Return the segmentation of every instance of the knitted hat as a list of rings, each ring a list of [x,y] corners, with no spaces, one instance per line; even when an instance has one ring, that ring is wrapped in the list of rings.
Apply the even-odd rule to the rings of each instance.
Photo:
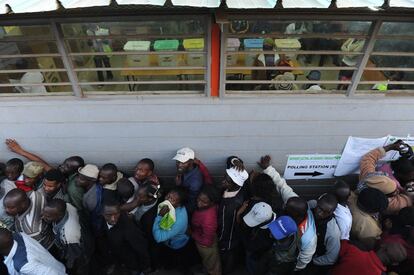
[[[78,169],[78,173],[84,176],[94,179],[98,179],[99,171],[98,167],[95,165],[92,164],[88,164]]]
[[[373,188],[380,190],[382,192],[387,195],[393,193],[396,189],[397,187],[395,182],[390,178],[386,176],[373,176],[366,178],[364,181],[367,186]]]
[[[384,211],[388,206],[388,200],[384,193],[377,189],[376,189],[368,187],[361,191],[358,197],[357,202],[358,206],[362,207],[363,209],[362,210],[369,213],[376,213]]]

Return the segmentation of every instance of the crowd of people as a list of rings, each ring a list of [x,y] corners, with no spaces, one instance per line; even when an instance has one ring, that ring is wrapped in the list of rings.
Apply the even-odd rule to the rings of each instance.
[[[5,141],[9,149],[26,160],[14,158],[1,165],[0,206],[0,254],[4,259],[0,273],[36,275],[155,274],[161,270],[174,270],[183,274],[200,273],[214,275],[229,274],[242,269],[253,275],[315,274],[352,275],[414,274],[414,215],[413,198],[408,191],[414,180],[414,162],[413,151],[401,141],[368,152],[361,160],[359,180],[357,185],[338,179],[331,193],[320,194],[318,199],[307,201],[291,188],[272,165],[270,156],[262,156],[258,162],[259,170],[248,173],[240,157],[230,156],[223,165],[223,177],[219,182],[212,178],[206,166],[195,157],[195,152],[189,148],[179,149],[172,161],[176,162],[176,177],[172,180],[157,178],[154,161],[145,157],[138,162],[133,175],[129,177],[110,162],[100,167],[86,163],[81,156],[71,156],[56,168],[36,155],[24,149],[15,140],[9,139]],[[399,160],[379,166],[379,160],[390,150],[400,151]]]

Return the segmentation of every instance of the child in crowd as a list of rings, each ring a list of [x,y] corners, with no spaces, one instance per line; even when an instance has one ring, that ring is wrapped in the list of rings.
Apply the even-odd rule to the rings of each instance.
[[[209,275],[221,275],[221,268],[220,257],[218,248],[216,231],[217,229],[217,204],[220,198],[218,191],[213,185],[205,185],[201,191],[197,198],[197,210],[192,214],[191,229],[191,235],[195,242],[198,251],[202,259],[203,264]]]

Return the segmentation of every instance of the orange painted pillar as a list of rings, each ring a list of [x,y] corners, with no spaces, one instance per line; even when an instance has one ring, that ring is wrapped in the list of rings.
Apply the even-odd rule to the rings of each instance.
[[[211,86],[211,91],[210,95],[213,97],[218,97],[219,95],[220,81],[220,28],[218,24],[214,23],[212,24],[211,33],[211,75],[210,79],[211,83],[210,88]]]

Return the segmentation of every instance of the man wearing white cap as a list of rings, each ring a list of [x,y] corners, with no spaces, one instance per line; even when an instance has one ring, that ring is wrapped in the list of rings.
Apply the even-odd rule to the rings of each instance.
[[[272,248],[273,241],[268,231],[268,225],[276,219],[276,215],[273,211],[270,205],[264,202],[256,202],[253,206],[243,217],[240,228],[243,244],[246,251],[246,267],[250,275],[251,274],[258,274],[260,269],[259,262],[262,257]],[[238,212],[238,216],[246,212],[247,202]]]
[[[238,248],[241,243],[240,237],[237,231],[235,230],[236,226],[236,214],[238,209],[242,206],[244,199],[244,195],[241,189],[248,177],[247,171],[243,168],[230,167],[230,168],[226,170],[225,176],[222,184],[224,191],[222,199],[219,206],[218,215],[218,238],[223,274],[234,271],[234,267],[236,263],[236,259]]]
[[[99,170],[97,166],[92,164],[88,164],[78,170],[78,175],[76,179],[76,184],[85,190],[82,201],[83,207],[86,211],[90,218],[94,230],[98,230],[100,226],[100,214],[102,206],[103,196],[103,190],[101,185],[97,184]]]
[[[188,212],[191,213],[195,210],[196,206],[196,199],[198,195],[203,183],[203,179],[202,174],[198,167],[194,162],[195,154],[193,150],[187,147],[177,150],[176,156],[172,159],[176,161],[177,175],[176,184],[183,186],[188,189],[189,194],[188,201],[185,206]]]

